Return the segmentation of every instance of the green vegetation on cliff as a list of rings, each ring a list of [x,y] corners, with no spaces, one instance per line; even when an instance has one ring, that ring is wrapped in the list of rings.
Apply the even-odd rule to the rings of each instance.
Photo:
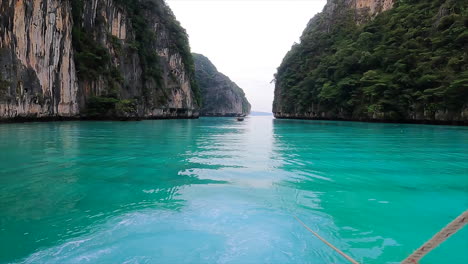
[[[75,51],[75,61],[79,77],[84,78],[96,79],[100,75],[109,73],[110,55],[108,51],[105,47],[94,40],[93,36],[82,27],[83,19],[83,14],[84,4],[83,0],[71,1],[72,8],[73,26],[72,33],[73,47]]]
[[[171,10],[163,1],[151,0],[114,0],[120,5],[126,9],[136,33],[134,46],[137,50],[144,70],[146,78],[152,78],[159,82],[160,80],[160,70],[158,67],[158,57],[152,45],[157,39],[149,22],[145,17],[145,12],[150,11],[155,13],[160,20],[160,23],[164,25],[171,34],[172,41],[170,48],[181,55],[186,71],[190,77],[191,87],[195,97],[196,104],[201,104],[201,97],[199,89],[195,80],[194,71],[194,63],[189,44],[188,36],[185,30],[180,24]]]
[[[336,0],[337,6],[333,20],[323,13],[315,17],[303,34],[300,44],[295,44],[285,58],[276,75],[276,89],[274,107],[274,112],[278,113],[312,117],[326,112],[326,118],[409,120],[424,119],[461,120],[462,112],[467,110],[468,96],[468,7],[465,0],[398,0],[392,9],[378,15],[366,23],[360,24],[355,22],[354,10],[345,7],[343,1]]]
[[[115,52],[128,57],[137,53],[142,72],[143,98],[149,101],[154,93],[149,89],[152,85],[147,83],[154,83],[162,96],[155,100],[163,106],[169,98],[164,87],[160,59],[157,53],[158,41],[154,27],[154,23],[163,26],[169,33],[167,44],[170,52],[180,54],[187,75],[190,79],[191,86],[197,106],[201,104],[201,95],[195,80],[194,64],[189,45],[188,36],[185,30],[176,19],[169,7],[161,0],[113,0],[117,5],[124,10],[130,22],[133,36],[123,41],[107,32],[105,36]],[[75,60],[79,80],[95,80],[102,76],[107,82],[107,92],[98,96],[94,96],[87,101],[88,114],[98,114],[100,109],[106,109],[114,105],[115,112],[119,112],[118,105],[126,105],[126,100],[120,97],[120,90],[124,85],[124,80],[121,72],[112,61],[112,57],[108,48],[98,41],[100,32],[95,32],[90,28],[86,28],[83,24],[83,13],[86,0],[71,1],[74,25],[73,30],[73,47],[75,51]],[[97,13],[94,28],[107,22]]]
[[[89,98],[88,102],[87,113],[86,113],[88,117],[95,118],[101,117],[106,118],[118,117],[123,118],[133,118],[137,116],[137,110],[136,101],[131,99],[125,99],[121,100],[116,98],[110,97],[101,97],[95,96],[90,98]]]
[[[8,89],[10,85],[10,83],[2,78],[1,74],[0,77],[0,99],[3,99],[8,93]]]
[[[200,54],[193,54],[195,62],[195,74],[197,82],[201,90],[202,94],[203,105],[200,111],[201,115],[214,116],[246,115],[250,113],[251,106],[247,99],[243,90],[226,76],[218,71],[216,68],[208,58]]]

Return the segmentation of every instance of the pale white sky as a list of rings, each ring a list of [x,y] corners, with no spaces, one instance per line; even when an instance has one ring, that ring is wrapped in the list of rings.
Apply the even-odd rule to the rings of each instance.
[[[228,76],[244,90],[250,103],[253,111],[271,112],[274,91],[273,76],[287,51],[289,51],[294,42],[299,42],[299,38],[309,21],[316,13],[320,12],[327,0],[171,0],[166,0],[176,16],[188,33],[192,51],[206,56],[214,63],[218,70]]]

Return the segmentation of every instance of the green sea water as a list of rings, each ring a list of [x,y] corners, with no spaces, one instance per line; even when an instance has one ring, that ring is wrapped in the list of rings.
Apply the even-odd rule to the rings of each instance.
[[[249,117],[243,123],[231,118],[202,118],[198,120],[164,120],[133,122],[67,122],[8,124],[0,124],[0,263],[323,263],[349,263],[303,228],[292,216],[297,216],[310,227],[343,251],[362,263],[398,263],[468,207],[468,128],[462,127],[319,121],[275,120],[270,117]],[[468,226],[423,259],[422,263],[468,263]]]

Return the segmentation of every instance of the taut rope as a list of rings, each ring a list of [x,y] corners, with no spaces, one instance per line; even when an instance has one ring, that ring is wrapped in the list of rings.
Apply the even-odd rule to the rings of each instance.
[[[412,254],[404,260],[403,260],[401,264],[415,264],[428,253],[432,250],[438,246],[443,242],[449,237],[454,234],[462,228],[468,223],[468,210],[467,210],[450,223],[444,228],[440,231],[422,246],[418,249]]]
[[[294,218],[310,232],[319,239],[331,248],[348,260],[352,263],[355,264],[359,264],[359,263],[334,246],[319,235],[302,222],[298,217],[294,216]]]
[[[403,264],[417,264],[419,260],[431,251],[442,243],[451,236],[464,227],[464,225],[468,223],[468,209],[450,223],[435,235],[428,241],[407,258],[400,263]],[[348,260],[354,264],[359,264],[359,263],[334,246],[319,235],[302,222],[298,217],[294,216],[294,218],[310,232],[319,239],[331,248]]]

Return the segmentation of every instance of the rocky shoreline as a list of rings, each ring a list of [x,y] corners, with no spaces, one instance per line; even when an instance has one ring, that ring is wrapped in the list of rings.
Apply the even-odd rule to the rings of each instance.
[[[464,126],[468,126],[468,121],[460,121],[452,120],[448,121],[438,120],[400,120],[378,119],[356,119],[334,118],[322,118],[318,117],[296,116],[283,116],[273,115],[277,119],[282,119],[305,120],[328,121],[339,121],[354,122],[377,123],[381,123],[404,124],[411,124],[434,125],[441,125]]]

